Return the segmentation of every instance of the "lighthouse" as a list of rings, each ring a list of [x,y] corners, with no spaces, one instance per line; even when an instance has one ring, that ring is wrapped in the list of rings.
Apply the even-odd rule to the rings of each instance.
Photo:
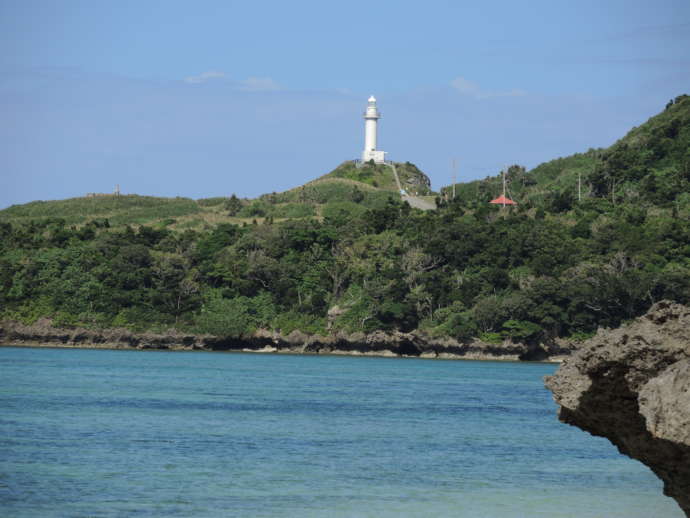
[[[364,114],[365,124],[365,145],[361,161],[366,162],[372,160],[376,163],[383,163],[385,160],[385,152],[376,149],[377,143],[377,121],[381,116],[377,109],[375,97],[372,95],[368,100],[367,108]]]

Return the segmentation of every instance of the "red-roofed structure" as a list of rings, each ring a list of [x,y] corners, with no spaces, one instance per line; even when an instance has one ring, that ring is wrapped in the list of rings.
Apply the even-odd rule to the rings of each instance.
[[[506,186],[505,171],[502,170],[501,173],[502,177],[503,191],[502,195],[495,199],[490,201],[489,203],[494,204],[499,204],[504,207],[507,205],[517,205],[517,203],[510,199],[505,196],[506,192]]]
[[[504,206],[507,205],[517,205],[517,203],[503,195],[502,195],[497,198],[493,200],[490,201],[491,204],[500,204]]]

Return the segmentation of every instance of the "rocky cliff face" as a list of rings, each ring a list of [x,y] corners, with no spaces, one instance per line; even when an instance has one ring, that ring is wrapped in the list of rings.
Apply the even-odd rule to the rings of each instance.
[[[574,344],[564,342],[547,345],[514,343],[508,340],[498,345],[477,340],[467,343],[463,343],[451,338],[433,338],[417,332],[410,333],[375,331],[368,334],[360,333],[338,333],[326,335],[309,335],[295,330],[288,335],[261,329],[248,336],[228,337],[180,333],[174,330],[167,333],[135,333],[126,329],[67,329],[54,327],[49,319],[42,319],[29,326],[11,321],[0,322],[0,345],[105,348],[236,351],[249,352],[279,352],[295,354],[329,354],[414,357],[451,359],[516,360],[558,360],[570,353]]]
[[[615,330],[602,330],[562,365],[555,375],[544,379],[560,407],[559,416],[561,421],[581,428],[595,435],[606,437],[623,453],[648,465],[664,481],[664,493],[676,500],[686,515],[690,517],[690,308],[665,301],[654,305],[647,314],[628,325]]]

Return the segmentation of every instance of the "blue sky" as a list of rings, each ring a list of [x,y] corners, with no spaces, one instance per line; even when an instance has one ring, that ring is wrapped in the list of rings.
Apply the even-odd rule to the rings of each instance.
[[[458,160],[460,181],[493,175],[505,164],[518,163],[530,168],[552,158],[607,145],[664,108],[668,99],[690,91],[690,4],[687,0],[567,1],[360,1],[336,2],[312,1],[66,1],[0,0],[0,207],[40,199],[59,199],[94,192],[111,192],[117,183],[125,193],[195,197],[228,195],[251,196],[291,188],[327,172],[344,160],[360,156],[363,145],[363,113],[368,95],[376,94],[381,112],[379,144],[392,160],[414,162],[431,177],[434,189],[450,183],[452,158]]]

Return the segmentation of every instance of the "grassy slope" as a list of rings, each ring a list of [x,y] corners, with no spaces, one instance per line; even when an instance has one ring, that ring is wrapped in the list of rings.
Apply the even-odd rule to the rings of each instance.
[[[336,211],[357,211],[383,206],[391,196],[399,197],[391,169],[386,166],[366,166],[357,169],[352,162],[345,162],[333,171],[302,186],[280,193],[265,194],[254,200],[242,200],[242,209],[233,216],[229,215],[226,205],[228,198],[218,197],[195,200],[188,198],[166,198],[134,195],[86,197],[51,201],[37,201],[0,210],[0,222],[21,223],[57,218],[64,219],[67,225],[82,225],[94,219],[107,219],[112,226],[147,224],[181,230],[188,229],[199,229],[227,222],[235,224],[261,222],[270,217],[277,221],[294,218],[321,218]],[[402,183],[419,178],[422,173],[412,164],[397,164]]]
[[[377,191],[388,191],[397,193],[398,189],[390,166],[380,164],[374,165],[364,164],[359,167],[352,161],[345,161],[334,170],[302,186],[282,194],[295,196],[301,189],[308,188],[321,190],[330,189],[334,190],[333,194],[336,194],[338,188],[332,187],[325,187],[324,184],[337,184],[351,186],[356,186],[367,194]],[[419,191],[420,195],[432,194],[428,184],[428,178],[413,164],[406,162],[404,163],[395,163],[400,182],[404,188],[413,188]]]
[[[93,219],[108,219],[112,225],[147,223],[156,220],[162,220],[195,214],[200,212],[201,208],[197,202],[188,198],[162,198],[146,196],[130,195],[118,196],[110,196],[76,198],[52,201],[36,201],[21,205],[14,205],[0,212],[0,221],[19,223],[52,218],[62,218],[69,225],[79,225]]]
[[[598,156],[603,152],[599,150],[589,150],[589,151],[555,159],[541,164],[523,175],[516,175],[511,179],[510,173],[508,184],[509,196],[519,202],[523,202],[529,199],[539,199],[551,192],[566,189],[576,189],[579,173],[584,180],[593,171],[598,161]],[[500,195],[502,191],[502,180],[500,174],[487,177],[485,179],[455,184],[456,196],[465,202],[478,201],[487,201]],[[453,185],[441,188],[442,193],[450,193]]]
[[[539,199],[551,193],[566,190],[576,192],[579,173],[583,183],[583,193],[587,193],[589,176],[607,169],[620,153],[625,152],[630,159],[623,169],[631,171],[627,178],[622,178],[633,188],[648,175],[658,174],[665,169],[673,167],[687,167],[690,162],[690,97],[680,95],[673,104],[638,127],[631,129],[628,134],[606,149],[591,149],[586,152],[555,159],[539,165],[525,174],[515,175],[510,183],[510,192],[517,201],[525,201],[529,199]],[[501,179],[500,175],[465,183],[456,184],[456,196],[467,202],[478,200],[483,201],[497,196],[502,192]],[[442,188],[443,193],[450,192],[451,186]]]

